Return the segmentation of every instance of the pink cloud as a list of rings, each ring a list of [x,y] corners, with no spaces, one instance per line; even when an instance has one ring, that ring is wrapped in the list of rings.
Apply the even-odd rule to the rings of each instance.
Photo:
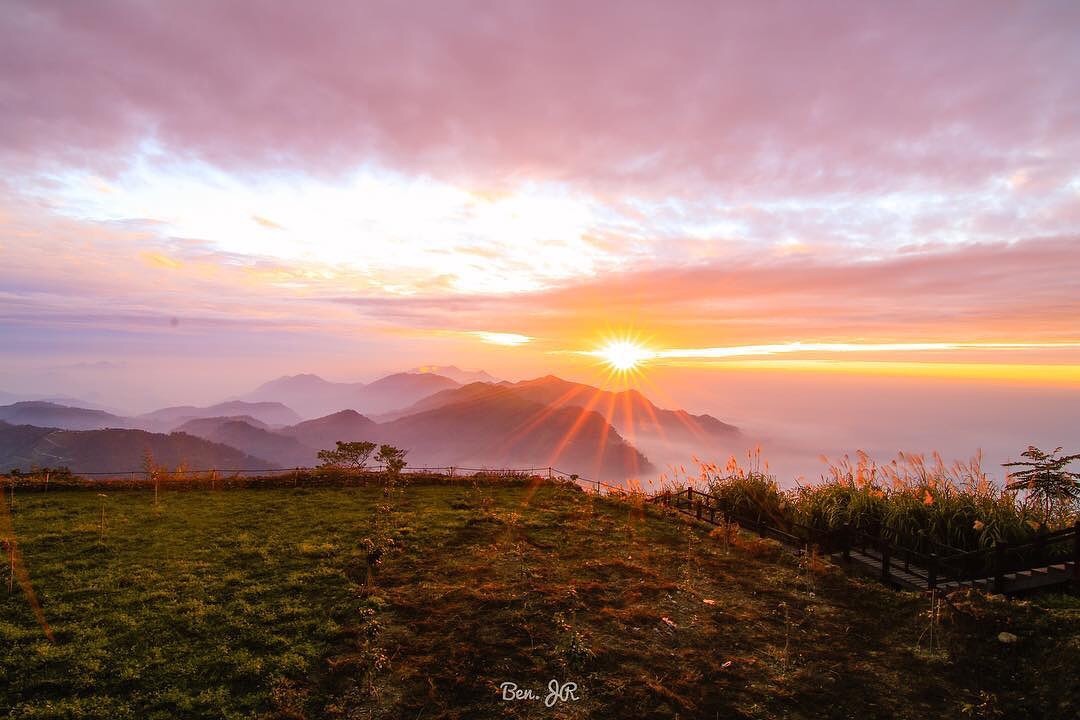
[[[1053,175],[1074,173],[1080,156],[1080,7],[1066,3],[1026,4],[975,2],[875,5],[860,3],[538,3],[518,2],[278,4],[193,2],[170,8],[150,3],[116,1],[93,3],[10,3],[0,33],[0,122],[5,162],[26,166],[56,163],[116,169],[149,137],[170,151],[238,170],[288,167],[328,174],[367,162],[492,185],[523,176],[590,184],[592,188],[652,194],[710,189],[734,198],[770,193],[804,194],[974,187],[1026,168]]]

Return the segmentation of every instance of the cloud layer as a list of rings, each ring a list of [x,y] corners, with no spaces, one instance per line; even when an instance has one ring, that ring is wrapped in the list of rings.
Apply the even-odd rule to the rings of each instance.
[[[703,190],[743,198],[767,190],[786,196],[918,189],[933,192],[977,187],[1002,177],[1051,184],[1076,172],[1080,10],[1072,3],[806,3],[512,2],[273,4],[195,2],[172,6],[123,0],[89,4],[27,2],[8,4],[0,37],[3,90],[3,150],[11,161],[110,167],[151,139],[163,147],[239,171],[295,166],[306,171],[347,171],[371,161],[484,185],[525,174],[649,195]]]
[[[519,351],[578,348],[599,332],[633,326],[671,348],[798,342],[1049,342],[1075,339],[1080,314],[1080,5],[1059,2],[851,3],[533,2],[152,3],[118,0],[93,3],[10,2],[0,25],[0,279],[0,323],[26,341],[47,336],[76,354],[91,335],[160,333],[197,332],[207,338],[250,333],[341,335],[375,332],[389,344],[506,333],[536,338]]]

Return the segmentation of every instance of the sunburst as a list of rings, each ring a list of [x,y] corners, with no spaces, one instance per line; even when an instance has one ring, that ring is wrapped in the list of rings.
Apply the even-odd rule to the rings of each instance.
[[[642,365],[655,356],[655,353],[644,346],[632,340],[623,339],[609,340],[604,346],[592,353],[598,357],[611,368],[614,372],[627,373],[638,371]]]

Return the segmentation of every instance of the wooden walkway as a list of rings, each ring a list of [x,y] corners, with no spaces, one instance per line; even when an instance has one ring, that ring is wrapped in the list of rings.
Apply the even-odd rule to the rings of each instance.
[[[1075,577],[1076,561],[1063,562],[1002,573],[1002,594],[1014,594],[1069,584]],[[891,564],[886,582],[901,589],[917,591],[930,591],[930,587],[927,569],[912,565]],[[980,577],[965,579],[940,580],[934,585],[937,589],[946,591],[969,587],[994,592],[995,577],[991,573],[984,574]],[[862,573],[876,575],[882,571],[882,559],[880,554],[851,550],[847,559]],[[836,553],[831,556],[838,561],[843,561],[842,554]]]
[[[895,588],[914,591],[953,590],[968,587],[1009,595],[1047,589],[1080,582],[1080,521],[1070,528],[1040,535],[1031,541],[1018,544],[999,544],[983,550],[965,552],[943,548],[943,553],[926,553],[894,545],[885,538],[872,536],[846,528],[828,533],[794,523],[782,528],[761,513],[736,513],[722,507],[712,495],[689,488],[679,493],[662,493],[649,497],[648,502],[670,508],[708,524],[736,523],[743,529],[803,551],[813,546],[850,571],[873,576]]]

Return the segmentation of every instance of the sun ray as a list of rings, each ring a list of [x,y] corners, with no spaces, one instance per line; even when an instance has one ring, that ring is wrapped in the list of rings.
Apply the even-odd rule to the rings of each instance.
[[[578,395],[587,389],[583,386],[575,386],[554,401],[546,404],[541,408],[533,413],[508,434],[506,440],[502,443],[503,447],[508,448],[529,434],[553,414],[565,406]]]
[[[595,390],[586,406],[580,407],[580,413],[575,421],[561,439],[554,449],[549,461],[549,465],[554,465],[569,444],[581,429],[592,412],[592,409],[602,396],[602,391]]]
[[[603,411],[606,422],[602,430],[597,446],[596,458],[593,464],[594,469],[602,467],[603,456],[606,448],[608,438],[612,425],[612,418],[614,406],[616,398],[615,394],[609,392],[607,408]]]

